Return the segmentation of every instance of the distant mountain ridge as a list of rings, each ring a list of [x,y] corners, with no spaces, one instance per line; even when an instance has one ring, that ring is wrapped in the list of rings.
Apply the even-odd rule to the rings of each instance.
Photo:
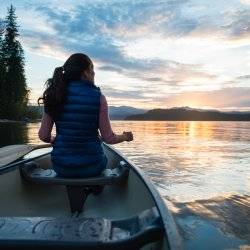
[[[167,109],[151,109],[153,110],[140,109],[129,106],[109,106],[109,115],[111,120],[163,120],[192,121],[224,121],[250,121],[250,111],[227,111],[227,112],[216,110],[211,109],[207,110],[201,109],[196,109],[188,107],[175,107]],[[43,110],[43,106],[30,105],[29,108],[34,111],[37,110],[41,118]]]
[[[109,106],[109,115],[111,120],[123,120],[127,117],[131,115],[143,114],[144,113],[148,111],[145,109],[140,109],[128,106]]]
[[[173,107],[175,108],[163,109],[153,109],[148,111],[143,114],[130,115],[125,118],[125,120],[158,120],[163,121],[167,120],[180,121],[250,121],[250,112],[246,112],[232,111],[226,112],[215,110],[211,110],[195,109],[188,107]]]
[[[144,109],[140,109],[128,106],[109,106],[109,115],[111,120],[124,120],[127,116],[137,114],[141,114],[146,112],[148,110]],[[42,117],[43,110],[43,106],[38,106],[33,104],[28,106],[30,110],[31,110],[35,111],[39,113],[40,117]]]

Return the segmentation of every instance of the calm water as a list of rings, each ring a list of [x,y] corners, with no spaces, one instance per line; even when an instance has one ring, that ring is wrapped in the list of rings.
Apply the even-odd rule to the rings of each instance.
[[[156,186],[172,211],[184,240],[186,249],[246,249],[250,248],[250,123],[244,122],[190,122],[112,121],[114,132],[121,132],[125,130],[133,130],[135,139],[133,142],[125,142],[121,144],[115,145],[131,162],[142,168]],[[29,124],[0,124],[0,146],[21,143],[39,143],[37,132],[39,124],[31,123]]]

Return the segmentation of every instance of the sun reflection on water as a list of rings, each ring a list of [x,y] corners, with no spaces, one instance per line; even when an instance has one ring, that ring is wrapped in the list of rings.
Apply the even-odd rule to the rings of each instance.
[[[118,149],[126,155],[131,161],[144,170],[154,183],[172,211],[186,241],[186,249],[207,249],[211,247],[204,248],[204,242],[212,241],[216,249],[235,249],[250,245],[250,189],[249,185],[250,175],[249,165],[250,161],[250,128],[249,123],[239,122],[134,122],[129,124],[117,121],[113,123],[116,130],[123,131],[124,127],[130,128],[135,134],[135,142],[116,145]]]

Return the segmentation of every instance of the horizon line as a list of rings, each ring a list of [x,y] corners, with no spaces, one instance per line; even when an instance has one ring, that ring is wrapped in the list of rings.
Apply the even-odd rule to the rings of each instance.
[[[208,107],[201,107],[201,108],[186,106],[176,106],[161,108],[163,107],[154,107],[147,109],[144,108],[125,105],[120,105],[118,106],[114,105],[107,105],[110,107],[117,107],[115,108],[124,107],[139,109],[142,109],[148,111],[158,109],[185,109],[196,110],[213,111],[234,112],[250,112],[250,107],[241,108],[237,107],[220,108]],[[39,105],[36,103],[28,103],[28,106],[35,106],[39,107],[40,105],[42,108],[43,104]]]

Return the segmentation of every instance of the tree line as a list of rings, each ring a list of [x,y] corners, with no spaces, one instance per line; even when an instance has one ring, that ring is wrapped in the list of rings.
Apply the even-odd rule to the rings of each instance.
[[[4,20],[0,20],[1,23],[0,28],[0,119],[5,119],[20,120],[25,118],[28,113],[28,105],[29,90],[27,86],[24,68],[25,64],[24,53],[21,43],[18,39],[19,37],[17,21],[17,17],[15,13],[15,9],[12,5],[8,8],[6,17]]]

